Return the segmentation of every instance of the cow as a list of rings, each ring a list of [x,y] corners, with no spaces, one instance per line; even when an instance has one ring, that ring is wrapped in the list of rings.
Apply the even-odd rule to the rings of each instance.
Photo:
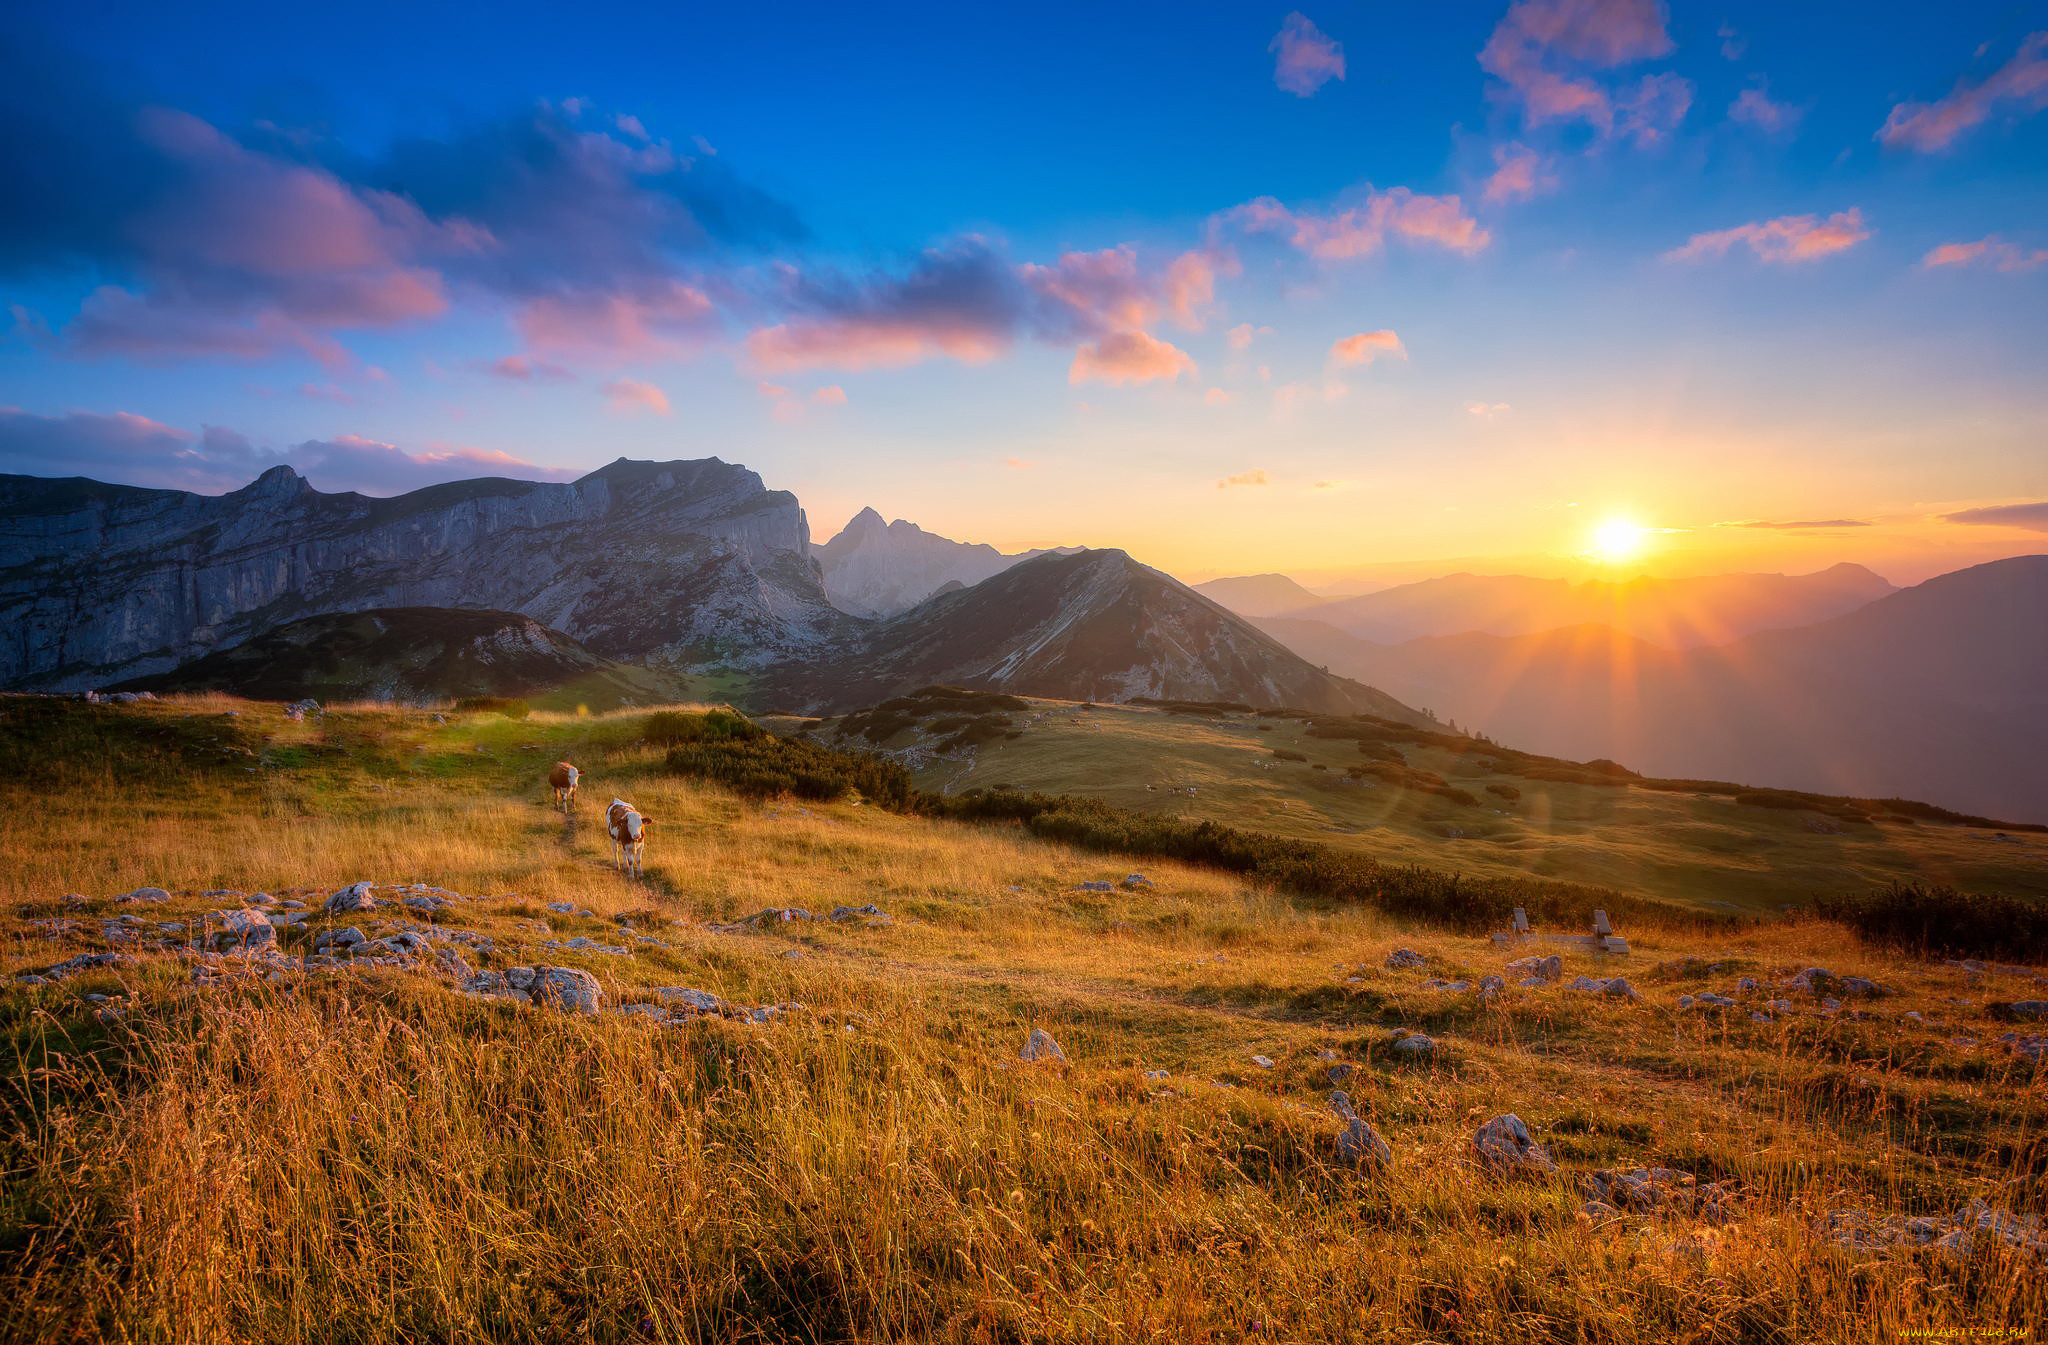
[[[646,830],[652,820],[645,817],[632,805],[615,797],[607,808],[607,828],[612,841],[615,870],[622,868],[632,876],[642,876]]]
[[[553,791],[554,802],[567,814],[573,806],[580,775],[578,768],[566,762],[557,762],[550,770],[548,779]]]

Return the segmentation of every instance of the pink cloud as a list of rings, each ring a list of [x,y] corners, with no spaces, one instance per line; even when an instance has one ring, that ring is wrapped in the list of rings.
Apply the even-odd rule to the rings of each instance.
[[[1078,384],[1092,379],[1115,385],[1125,385],[1158,380],[1173,380],[1195,371],[1194,362],[1185,352],[1142,331],[1109,333],[1093,344],[1085,344],[1077,350],[1069,372],[1069,383]]]
[[[1923,259],[1922,265],[1929,268],[1983,264],[2004,272],[2016,272],[2034,269],[2048,262],[2048,249],[2026,250],[1993,234],[1975,242],[1943,244],[1929,251]]]
[[[1210,405],[1227,405],[1233,400],[1231,394],[1223,388],[1217,387],[1211,387],[1204,393],[1204,403]]]
[[[608,402],[615,411],[622,413],[644,410],[665,416],[670,414],[670,405],[666,394],[658,387],[632,379],[621,377],[604,384],[602,390]]]
[[[1686,261],[1723,256],[1735,245],[1747,245],[1760,260],[1778,263],[1807,261],[1842,251],[1871,236],[1858,209],[1851,209],[1822,219],[1814,215],[1789,216],[1695,235],[1684,245],[1665,254],[1666,261]]]
[[[543,296],[527,301],[514,320],[524,342],[534,351],[628,360],[670,358],[686,353],[717,325],[714,304],[705,292],[678,279],[651,284],[636,292],[590,292]]]
[[[1295,211],[1266,196],[1223,212],[1217,220],[1253,232],[1280,233],[1302,253],[1324,260],[1350,259],[1379,251],[1390,236],[1431,244],[1469,255],[1486,247],[1491,235],[1466,213],[1460,197],[1420,195],[1400,186],[1384,191],[1368,189],[1365,204],[1326,214]]]
[[[1152,320],[1158,302],[1155,285],[1140,272],[1136,251],[1127,245],[1088,253],[1070,252],[1062,255],[1052,267],[1025,263],[1018,272],[1028,287],[1081,315],[1086,322],[1114,327],[1139,326]]]
[[[1730,120],[1752,126],[1767,134],[1779,134],[1795,126],[1801,115],[1801,110],[1790,105],[1773,101],[1762,88],[1744,89],[1727,109]]]
[[[1007,470],[1027,470],[1035,468],[1037,464],[1034,462],[1013,457],[1007,457],[1003,464]]]
[[[844,389],[837,385],[827,385],[815,389],[811,395],[811,402],[822,405],[845,405],[848,399]]]
[[[347,405],[354,404],[357,399],[354,395],[334,383],[318,384],[309,382],[301,385],[298,391],[300,396],[308,400],[326,401]]]
[[[1216,484],[1218,489],[1226,489],[1250,486],[1265,486],[1271,484],[1267,472],[1262,469],[1253,469],[1218,480]]]
[[[543,382],[564,382],[575,381],[576,375],[561,365],[520,355],[512,355],[477,364],[481,371],[505,380],[524,383]]]
[[[1255,327],[1249,323],[1241,323],[1229,329],[1226,334],[1229,345],[1236,350],[1246,350],[1258,336],[1271,335],[1273,329],[1266,326]]]
[[[745,347],[752,364],[767,372],[782,372],[821,367],[856,370],[903,367],[942,356],[970,363],[986,363],[1004,353],[1010,345],[1009,335],[966,324],[922,324],[911,317],[893,318],[803,319],[758,330],[746,337]]]
[[[1691,86],[1674,75],[1651,76],[1621,98],[1586,75],[1588,70],[1604,70],[1669,54],[1673,45],[1665,28],[1663,6],[1654,0],[1517,0],[1494,30],[1478,58],[1482,68],[1502,81],[1530,125],[1559,121],[1584,121],[1603,136],[1623,134],[1645,141],[1659,137],[1681,120],[1690,102]]]
[[[1275,83],[1282,90],[1304,98],[1312,96],[1331,79],[1344,80],[1347,73],[1342,46],[1326,35],[1302,13],[1294,12],[1286,16],[1280,31],[1267,48],[1276,54]]]
[[[1405,359],[1407,354],[1402,343],[1394,331],[1388,328],[1355,334],[1338,340],[1330,346],[1329,359],[1332,364],[1340,366],[1366,365],[1383,356]]]
[[[2048,105],[2048,31],[2028,34],[2008,62],[1978,84],[1960,81],[1947,97],[1932,103],[1902,103],[1894,106],[1876,138],[1889,148],[1902,148],[1928,154],[1947,149],[1962,135],[1996,115],[2026,116]]]
[[[1493,152],[1496,168],[1486,181],[1482,194],[1484,199],[1491,203],[1528,198],[1555,189],[1558,180],[1547,173],[1545,160],[1540,154],[1517,142],[1496,147]]]

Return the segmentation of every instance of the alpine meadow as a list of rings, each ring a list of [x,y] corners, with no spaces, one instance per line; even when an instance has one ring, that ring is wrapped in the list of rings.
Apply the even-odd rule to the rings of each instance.
[[[28,1345],[1118,1345],[1791,1345],[2032,1338],[2048,1312],[2048,31],[2042,5],[1496,0],[1470,7],[846,6],[361,6],[345,18],[237,0],[108,4],[0,17],[0,1258],[0,1340]]]

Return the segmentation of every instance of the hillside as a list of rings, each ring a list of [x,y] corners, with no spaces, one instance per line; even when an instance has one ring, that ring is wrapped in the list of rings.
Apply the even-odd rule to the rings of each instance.
[[[1777,911],[1824,894],[1860,891],[1895,881],[1935,883],[2048,898],[2048,834],[1952,825],[1886,808],[1843,808],[1841,799],[1788,808],[1775,796],[1740,803],[1742,788],[1673,789],[1552,759],[1531,759],[1476,740],[1415,741],[1398,731],[1372,735],[1374,756],[1351,738],[1318,736],[1304,719],[1226,710],[1032,700],[1027,709],[963,722],[962,711],[943,703],[821,722],[769,720],[779,731],[886,752],[910,766],[920,786],[947,794],[1004,788],[1093,796],[1148,815],[1194,817],[1475,876],[1534,876],[1609,887],[1709,909]]]
[[[1366,595],[1258,614],[1315,620],[1374,643],[1397,643],[1413,639],[1473,633],[1509,637],[1596,623],[1671,650],[1720,644],[1763,630],[1807,625],[1843,614],[1896,591],[1886,580],[1859,565],[1842,564],[1809,575],[1737,574],[1671,579],[1644,577],[1618,582],[1456,574],[1391,588]]]
[[[416,704],[466,697],[525,697],[540,705],[602,710],[677,701],[685,690],[679,678],[601,658],[568,637],[516,613],[432,608],[398,608],[306,618],[277,627],[234,647],[200,657],[169,672],[122,683],[109,690],[168,692],[218,691],[256,699],[291,702],[309,697],[322,701],[379,700]]]
[[[1372,688],[1324,673],[1221,607],[1119,550],[1040,555],[967,589],[940,594],[896,618],[867,627],[835,651],[831,661],[788,665],[765,674],[755,700],[791,708],[847,710],[935,682],[1073,699],[1126,700],[1143,696],[1247,701],[1259,705],[1292,705],[1420,719],[1414,711]]]
[[[2048,822],[2048,591],[2048,555],[1999,561],[1938,577],[1826,622],[1756,635],[1718,647],[1670,651],[1598,626],[1512,638],[1466,635],[1383,646],[1355,643],[1326,627],[1287,621],[1261,624],[1304,656],[1527,750],[1577,758],[1610,757],[1659,775],[1705,777],[1840,794],[1921,797],[1962,811]]]
[[[2021,1333],[2048,1308],[2037,1250],[2044,1106],[2032,1033],[2002,1005],[2039,995],[2034,971],[1905,959],[1824,922],[1728,928],[1636,918],[1625,958],[1561,944],[1555,980],[1509,967],[1524,950],[1199,866],[1078,850],[1019,828],[942,823],[841,799],[744,798],[669,770],[649,715],[450,718],[393,708],[288,722],[275,707],[210,697],[125,707],[0,697],[0,802],[14,821],[0,845],[0,1014],[10,1029],[0,1331],[8,1340],[457,1339],[521,1342],[1288,1340],[1774,1340],[1790,1320],[1817,1341],[1964,1329]],[[593,802],[619,792],[658,819],[642,883],[612,872]],[[563,756],[585,767],[586,801],[568,819],[548,806],[540,770]],[[113,790],[124,806],[119,845],[80,845],[74,822]],[[1491,1118],[1512,1116],[1537,1149],[1474,1147]],[[1019,1058],[1034,1028],[1062,1048],[1056,1059]]]

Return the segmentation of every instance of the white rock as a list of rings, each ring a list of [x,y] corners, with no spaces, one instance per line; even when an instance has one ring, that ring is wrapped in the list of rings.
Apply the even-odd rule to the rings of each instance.
[[[1027,1061],[1038,1061],[1048,1059],[1055,1059],[1064,1063],[1068,1060],[1065,1052],[1049,1032],[1041,1028],[1033,1028],[1020,1052],[1020,1058]]]
[[[1515,1114],[1506,1114],[1490,1119],[1475,1132],[1472,1143],[1481,1163],[1491,1170],[1502,1173],[1553,1172],[1557,1167],[1544,1148],[1533,1140],[1524,1122]]]
[[[603,993],[595,977],[589,972],[574,968],[542,966],[534,969],[533,997],[536,1003],[558,1008],[566,1012],[595,1015],[602,1007]]]

